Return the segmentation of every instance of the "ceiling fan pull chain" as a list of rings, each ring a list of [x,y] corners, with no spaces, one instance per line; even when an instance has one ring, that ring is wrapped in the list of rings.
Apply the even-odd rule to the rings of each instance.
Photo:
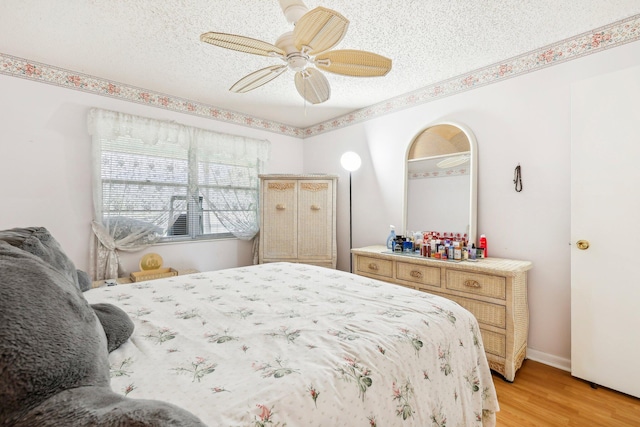
[[[306,93],[307,89],[307,85],[304,85],[303,92],[303,98],[304,112],[304,116],[307,117],[307,98]]]

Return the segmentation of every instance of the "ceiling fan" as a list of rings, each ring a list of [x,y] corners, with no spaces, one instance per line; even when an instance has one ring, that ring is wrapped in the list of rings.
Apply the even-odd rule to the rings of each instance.
[[[294,82],[298,92],[304,99],[313,104],[318,104],[328,100],[331,92],[328,80],[320,70],[353,77],[366,77],[385,76],[391,69],[392,60],[377,54],[359,50],[332,50],[345,36],[349,22],[345,17],[333,10],[322,7],[318,7],[310,11],[301,0],[278,0],[288,22],[294,25],[294,30],[281,35],[274,44],[244,36],[215,32],[207,32],[200,35],[200,40],[213,45],[246,53],[279,58],[284,61],[285,65],[274,65],[255,71],[240,79],[229,89],[231,92],[242,93],[258,88],[279,76],[289,69],[295,72]]]

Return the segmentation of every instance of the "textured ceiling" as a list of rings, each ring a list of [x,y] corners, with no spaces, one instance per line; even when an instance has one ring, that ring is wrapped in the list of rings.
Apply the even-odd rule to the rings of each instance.
[[[320,6],[336,10],[351,21],[347,33],[337,48],[368,50],[393,59],[393,69],[386,77],[358,78],[325,73],[332,87],[331,99],[321,105],[306,105],[295,89],[292,72],[287,72],[264,86],[244,94],[231,93],[227,89],[240,78],[256,70],[281,63],[278,59],[235,52],[200,42],[199,35],[207,30],[238,34],[274,43],[279,35],[291,29],[276,0],[1,0],[0,5],[0,53],[229,110],[301,128],[305,128],[482,67],[508,59],[640,13],[640,0],[453,0],[306,0],[309,9]]]

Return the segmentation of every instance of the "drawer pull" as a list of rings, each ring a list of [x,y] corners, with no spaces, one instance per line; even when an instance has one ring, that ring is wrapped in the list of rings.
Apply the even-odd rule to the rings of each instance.
[[[369,263],[368,267],[370,270],[377,271],[378,269],[378,265],[375,263]]]
[[[319,211],[321,209],[320,206],[313,204],[315,205],[311,205],[311,210],[315,211]]]
[[[287,207],[283,204],[277,204],[276,207],[277,210],[285,210],[286,208]]]
[[[418,278],[419,279],[423,277],[423,276],[422,272],[416,270],[412,270],[410,273],[410,276],[414,278]]]
[[[481,287],[480,283],[474,280],[467,280],[464,282],[464,286],[472,288],[479,288]]]

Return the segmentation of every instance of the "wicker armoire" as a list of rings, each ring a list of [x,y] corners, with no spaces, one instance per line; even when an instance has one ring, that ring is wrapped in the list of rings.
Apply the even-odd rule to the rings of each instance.
[[[332,268],[336,268],[337,258],[336,227],[336,203],[337,175],[306,175],[272,174],[260,176],[260,228],[259,263],[276,262],[281,261],[310,264]]]

